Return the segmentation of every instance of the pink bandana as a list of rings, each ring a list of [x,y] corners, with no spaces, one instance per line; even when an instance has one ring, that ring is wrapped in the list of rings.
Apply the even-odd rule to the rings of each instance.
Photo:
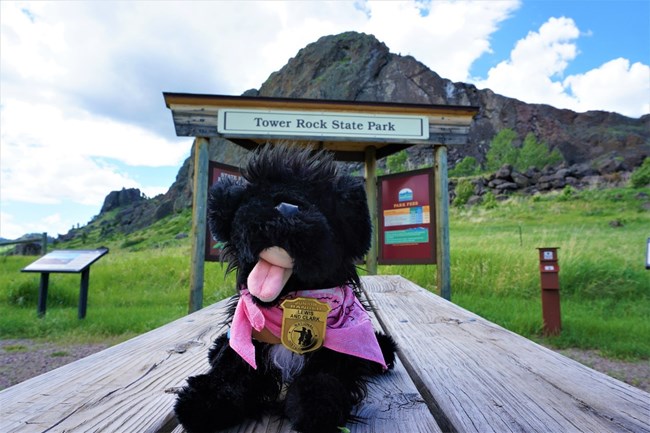
[[[387,368],[369,316],[349,286],[320,290],[308,290],[290,293],[283,299],[293,299],[299,297],[313,298],[328,303],[331,309],[327,319],[327,330],[323,346],[335,351],[376,362]],[[281,333],[283,310],[278,306],[267,308],[261,308],[253,302],[252,296],[247,289],[243,289],[240,294],[240,298],[236,307],[230,332],[230,345],[252,368],[257,368],[255,360],[255,350],[252,340],[253,329],[259,332],[265,328],[279,338]]]

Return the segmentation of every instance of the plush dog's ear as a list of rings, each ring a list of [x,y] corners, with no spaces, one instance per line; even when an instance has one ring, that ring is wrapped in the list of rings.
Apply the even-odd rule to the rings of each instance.
[[[226,242],[230,240],[232,222],[235,214],[240,205],[248,184],[243,178],[232,176],[221,176],[218,181],[213,184],[209,191],[208,198],[208,207],[207,211],[209,227],[213,237],[219,241]]]
[[[361,259],[370,247],[372,228],[368,207],[363,178],[347,176],[342,176],[338,180],[335,186],[337,227],[334,232],[342,234],[341,242],[345,245],[344,251],[351,259]]]

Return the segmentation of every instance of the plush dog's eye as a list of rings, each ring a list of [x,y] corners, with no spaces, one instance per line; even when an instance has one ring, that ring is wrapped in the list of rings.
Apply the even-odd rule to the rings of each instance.
[[[282,202],[276,206],[275,209],[281,214],[286,217],[289,217],[293,215],[299,211],[299,207],[296,205],[284,202]]]

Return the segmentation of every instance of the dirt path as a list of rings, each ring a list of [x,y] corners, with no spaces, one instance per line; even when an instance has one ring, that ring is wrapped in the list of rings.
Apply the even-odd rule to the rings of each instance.
[[[567,349],[563,350],[558,350],[558,352],[583,364],[591,368],[634,386],[650,393],[650,361],[647,360],[635,362],[629,362],[609,359],[599,355],[598,351],[592,350]]]
[[[65,345],[41,342],[25,339],[18,340],[0,340],[0,390],[8,387],[101,350],[109,346],[107,344],[77,344]],[[564,355],[576,360],[598,371],[602,372],[648,392],[650,392],[650,361],[628,362],[608,359],[599,355],[597,351],[589,351],[573,349],[559,351]]]
[[[0,390],[8,387],[37,375],[41,374],[97,352],[106,348],[109,344],[79,344],[65,345],[35,341],[26,339],[16,339],[14,340],[0,340]]]

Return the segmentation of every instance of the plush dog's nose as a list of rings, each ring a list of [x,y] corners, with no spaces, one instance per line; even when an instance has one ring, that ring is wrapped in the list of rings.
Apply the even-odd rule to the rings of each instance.
[[[295,205],[288,203],[283,202],[278,205],[275,208],[279,213],[285,217],[289,217],[293,215],[299,211],[299,207]]]

